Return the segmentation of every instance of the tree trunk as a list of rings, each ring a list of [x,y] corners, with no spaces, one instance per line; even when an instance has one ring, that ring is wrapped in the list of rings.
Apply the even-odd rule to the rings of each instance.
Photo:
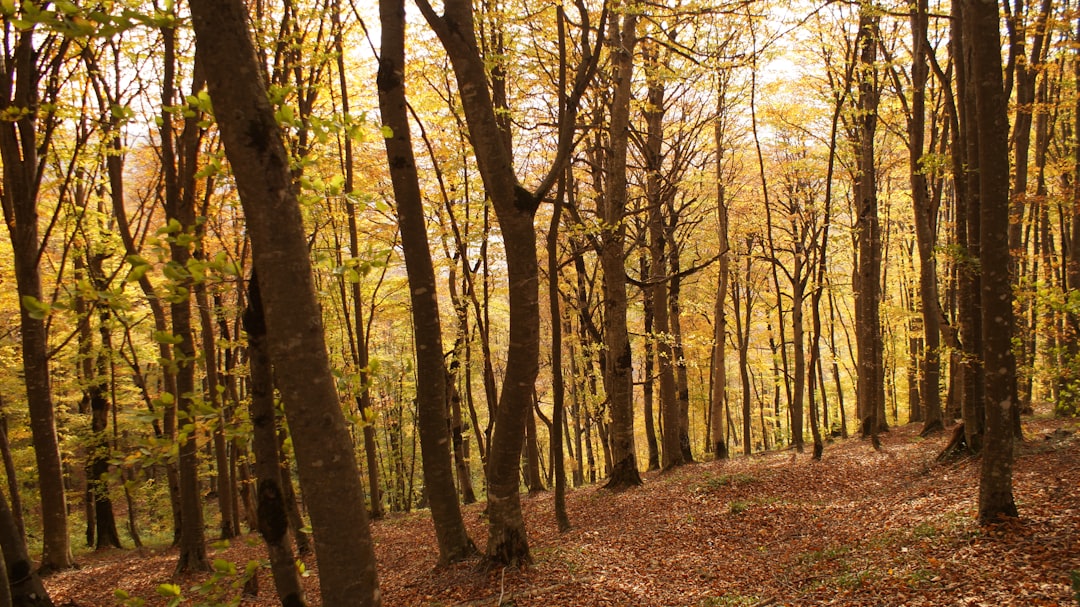
[[[954,152],[954,181],[957,189],[956,214],[957,246],[960,252],[958,267],[957,306],[959,338],[963,348],[961,355],[961,413],[966,434],[966,445],[973,454],[981,450],[984,425],[983,376],[979,273],[978,269],[979,249],[979,158],[978,153],[980,134],[977,126],[972,65],[973,61],[967,39],[973,35],[972,26],[961,3],[953,3],[953,10],[951,47],[961,49],[955,56],[957,80],[958,114],[958,145]]]
[[[0,109],[18,117],[0,123],[0,157],[3,167],[3,186],[0,198],[12,245],[17,292],[20,299],[20,330],[23,370],[41,502],[43,543],[42,569],[49,571],[74,567],[68,532],[67,504],[51,386],[46,325],[39,267],[39,251],[43,246],[38,232],[39,150],[48,150],[48,134],[39,133],[38,117],[46,112],[39,105],[39,83],[45,75],[38,73],[38,66],[61,63],[58,58],[66,52],[67,42],[50,52],[58,53],[56,57],[38,57],[39,50],[34,48],[35,33],[32,26],[5,40],[3,63],[0,73],[4,95],[0,100]],[[8,16],[2,22],[8,27]]]
[[[257,481],[257,511],[258,529],[267,546],[275,588],[283,606],[303,607],[307,604],[289,534],[290,525],[284,496],[277,438],[272,372],[266,335],[266,328],[257,276],[254,272],[249,282],[247,306],[243,316],[244,329],[248,336],[248,363],[250,383],[249,411],[252,424],[252,446],[255,458],[255,473]]]
[[[316,298],[300,208],[292,187],[288,160],[247,29],[247,12],[242,1],[194,0],[190,3],[199,54],[204,57],[208,84],[221,134],[247,219],[255,266],[258,271],[272,362],[281,372],[277,378],[290,428],[304,492],[309,507],[324,603],[342,607],[379,605],[381,601],[363,490],[347,424],[339,405]]]
[[[875,67],[878,44],[878,17],[870,13],[876,9],[860,4],[858,45],[858,117],[855,192],[857,218],[856,223],[856,237],[858,249],[856,296],[856,329],[858,349],[858,409],[862,437],[871,437],[877,447],[877,433],[885,427],[884,410],[884,381],[880,317],[882,252],[881,247],[881,230],[879,222],[874,139],[876,133],[879,92]]]
[[[923,435],[943,430],[940,379],[941,368],[940,319],[943,315],[940,309],[936,256],[937,236],[937,211],[928,192],[926,170],[923,165],[924,145],[926,88],[928,77],[926,38],[928,25],[927,0],[918,0],[911,18],[913,37],[913,62],[911,70],[911,114],[908,125],[910,178],[914,211],[916,239],[919,256],[919,286],[923,335],[921,365],[920,406],[923,416]]]
[[[980,0],[966,0],[963,4],[964,18],[971,27],[964,43],[970,52],[976,110],[974,119],[979,133],[978,157],[980,170],[978,175],[980,235],[981,295],[983,346],[982,353],[985,372],[985,431],[979,493],[979,521],[983,524],[993,523],[1001,516],[1016,517],[1017,511],[1012,492],[1013,428],[1015,361],[1012,348],[1013,324],[1013,300],[1010,275],[1009,222],[1009,176],[1007,100],[1002,83],[998,5]]]
[[[197,155],[199,131],[195,118],[188,117],[179,136],[179,151],[176,146],[172,109],[163,109],[160,124],[162,165],[164,173],[164,204],[166,217],[170,224],[168,235],[170,258],[169,265],[175,277],[167,287],[170,291],[171,335],[163,339],[174,342],[173,358],[170,364],[175,372],[176,393],[172,395],[181,425],[177,434],[181,521],[177,572],[210,570],[205,545],[202,503],[198,475],[197,426],[193,399],[196,393],[195,364],[196,359],[191,322],[191,289],[195,281],[187,270],[191,254],[191,240],[195,231],[194,184],[195,167],[187,164]],[[172,26],[162,27],[164,72],[161,96],[163,108],[171,108],[175,102],[176,32]],[[201,83],[193,79],[192,88],[193,93],[201,89]]]
[[[409,129],[404,82],[405,58],[405,10],[403,0],[382,0],[379,5],[382,30],[382,49],[378,78],[379,103],[381,120],[388,130],[384,139],[393,187],[410,288],[417,366],[417,403],[425,485],[440,550],[439,563],[445,565],[462,560],[474,554],[476,549],[465,529],[454,481],[448,425],[449,408],[435,275],[430,253],[425,217]]]
[[[627,11],[619,26],[617,17],[612,17],[613,64],[615,82],[611,110],[609,144],[605,165],[607,172],[603,199],[600,205],[604,228],[601,235],[602,249],[600,255],[604,275],[603,286],[606,391],[611,419],[610,442],[612,465],[607,489],[620,490],[641,484],[635,453],[632,378],[632,359],[626,322],[627,306],[626,279],[624,262],[625,214],[627,199],[626,160],[629,136],[629,120],[634,49],[637,41],[637,15],[635,11]],[[665,467],[669,467],[668,450],[664,448]],[[669,427],[665,422],[664,434],[679,425]],[[654,300],[654,309],[659,310],[660,303]]]
[[[561,216],[562,207],[565,202],[566,178],[559,181],[558,191],[547,238],[548,295],[550,310],[552,386],[553,410],[550,437],[551,463],[554,474],[554,508],[556,521],[561,532],[568,531],[571,526],[566,509],[565,497],[566,489],[566,479],[563,446],[564,442],[565,386],[563,378],[562,343],[563,316],[559,305],[560,295],[558,284],[559,269],[558,242],[558,229]],[[559,23],[560,42],[563,38],[563,14],[561,8],[558,15]],[[565,49],[561,46],[561,69],[565,72]]]
[[[668,248],[672,243],[668,243],[661,189],[661,172],[665,99],[665,89],[662,79],[651,73],[656,67],[657,60],[655,45],[649,44],[644,49],[647,63],[648,97],[644,112],[647,132],[643,151],[646,172],[645,193],[648,206],[648,226],[650,267],[648,275],[649,303],[651,307],[652,329],[647,336],[656,351],[659,383],[659,400],[662,419],[662,465],[665,470],[685,464],[680,438],[680,411],[675,373],[675,359],[670,319]],[[614,234],[615,226],[622,225],[624,210],[608,208],[604,220],[605,225],[612,226],[610,240],[605,238],[605,244],[614,250],[614,240],[623,238]],[[631,32],[625,45],[629,60],[618,60],[619,70],[631,70],[635,36]],[[620,242],[618,249],[611,252],[612,273],[622,272],[622,246]],[[620,144],[614,132],[617,108],[613,104],[611,146],[626,145],[626,139]],[[630,75],[625,75],[617,81],[616,87],[625,80],[628,94]],[[610,276],[605,265],[605,286],[616,278]],[[619,330],[609,324],[608,330]],[[613,311],[605,310],[605,317]],[[611,288],[625,289],[624,285]],[[609,177],[608,188],[613,187]]]
[[[727,428],[724,408],[727,388],[726,345],[727,322],[726,305],[730,268],[729,254],[728,215],[724,174],[724,117],[721,110],[715,127],[714,136],[716,151],[717,211],[717,233],[720,250],[716,296],[714,308],[714,326],[711,376],[712,380],[712,388],[710,396],[710,417],[711,449],[717,459],[727,459],[729,455],[729,446],[727,442]]]
[[[0,582],[9,593],[8,605],[16,605],[20,607],[53,607],[53,603],[47,591],[44,587],[38,572],[34,570],[25,541],[10,507],[6,496],[0,490],[0,550],[4,567],[4,574],[0,576]]]

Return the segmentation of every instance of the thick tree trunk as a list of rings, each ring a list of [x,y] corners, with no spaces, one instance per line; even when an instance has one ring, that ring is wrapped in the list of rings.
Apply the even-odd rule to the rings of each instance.
[[[1013,324],[1013,298],[1010,279],[1009,212],[1008,102],[1002,83],[998,4],[982,0],[964,0],[964,16],[972,28],[965,42],[970,51],[976,107],[975,121],[980,134],[978,150],[979,167],[981,296],[983,344],[982,354],[985,372],[985,431],[979,493],[979,521],[984,524],[992,523],[1000,516],[1016,517],[1017,510],[1012,491],[1013,440],[1012,421],[1015,399],[1015,361],[1012,348]]]
[[[882,252],[881,247],[881,230],[879,222],[875,154],[875,139],[879,93],[876,67],[878,40],[878,16],[871,14],[873,8],[861,4],[859,18],[858,53],[858,100],[859,112],[857,141],[855,194],[857,215],[856,232],[858,259],[856,294],[856,330],[858,349],[858,383],[857,398],[861,433],[863,437],[871,437],[877,446],[877,434],[885,427],[884,408],[884,381],[880,317]]]
[[[293,191],[288,159],[247,29],[247,12],[243,1],[193,0],[190,4],[198,51],[205,59],[207,81],[221,133],[247,219],[255,266],[258,271],[272,362],[281,371],[277,378],[290,428],[304,492],[311,515],[323,602],[338,607],[381,605],[373,547],[364,500],[364,493],[346,421],[340,408],[326,348],[299,204]]]
[[[967,40],[976,34],[961,1],[953,4],[952,33],[953,37],[952,48],[961,50],[955,56],[957,81],[958,113],[958,145],[954,152],[954,180],[957,188],[956,213],[957,245],[961,253],[958,263],[958,329],[962,347],[961,411],[968,449],[974,453],[981,451],[984,426],[983,374],[979,268],[977,261],[980,257],[980,219],[979,154],[981,133],[977,125],[976,100],[971,51]]]
[[[627,301],[624,259],[625,223],[624,218],[627,199],[626,159],[629,136],[629,119],[634,49],[637,41],[637,13],[628,10],[621,23],[612,27],[615,81],[612,103],[606,166],[607,172],[603,199],[600,205],[604,228],[601,238],[602,246],[600,257],[604,276],[603,285],[605,360],[605,376],[611,425],[610,430],[611,470],[607,488],[618,490],[641,484],[635,453],[632,377],[632,359],[627,328]],[[664,435],[679,426],[677,422],[670,427],[665,419]],[[665,467],[669,467],[667,442],[665,438]],[[661,305],[654,298],[654,312]],[[612,16],[613,24],[619,19]]]

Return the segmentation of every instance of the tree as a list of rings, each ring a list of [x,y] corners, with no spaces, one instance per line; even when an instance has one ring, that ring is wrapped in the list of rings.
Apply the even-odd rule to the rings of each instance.
[[[247,12],[241,0],[222,2],[194,0],[191,7],[198,51],[205,57],[207,83],[227,156],[234,174],[250,232],[254,262],[259,278],[271,355],[290,428],[304,494],[309,505],[324,604],[374,606],[381,604],[373,549],[364,502],[364,494],[350,436],[340,407],[328,358],[299,206],[289,175],[289,165],[279,126],[275,121],[247,27]]]
[[[964,17],[969,27],[965,40],[966,50],[971,58],[976,112],[975,119],[979,133],[978,149],[979,171],[978,178],[979,206],[982,332],[982,353],[984,373],[985,427],[979,494],[979,521],[983,524],[993,523],[999,516],[1016,517],[1017,511],[1012,492],[1013,433],[1013,412],[1017,405],[1015,398],[1015,360],[1012,346],[1013,326],[1013,300],[1010,271],[1009,224],[1009,205],[1008,102],[1002,78],[999,36],[999,14],[997,4],[974,0],[966,0],[963,4]]]
[[[392,180],[410,288],[418,375],[417,398],[425,486],[440,550],[439,562],[444,565],[468,558],[477,551],[465,529],[454,483],[448,424],[449,411],[436,280],[428,242],[422,200],[408,122],[405,89],[405,15],[404,0],[381,0],[380,5],[382,40],[378,79],[379,103],[388,163]]]
[[[856,170],[855,193],[857,220],[858,265],[856,289],[856,331],[858,347],[858,408],[862,436],[872,438],[877,447],[877,433],[885,427],[884,412],[884,375],[880,318],[882,248],[878,206],[875,154],[875,136],[878,116],[879,92],[876,66],[879,32],[877,9],[866,3],[860,3],[859,18],[857,77],[858,91]]]
[[[603,281],[605,366],[605,386],[612,423],[610,441],[612,456],[612,469],[606,487],[613,489],[622,489],[641,484],[634,447],[634,423],[632,389],[632,358],[626,321],[627,305],[624,241],[626,232],[627,182],[626,160],[630,131],[630,109],[634,51],[637,41],[637,12],[624,5],[623,10],[612,12],[612,63],[614,78],[609,129],[609,141],[604,164],[606,174],[600,213],[602,222],[600,261],[605,276]],[[675,448],[671,451],[666,440],[663,451],[663,464],[665,468],[682,463],[675,431]],[[672,402],[671,411],[664,403],[665,435],[679,427],[676,403]],[[667,417],[675,413],[673,425],[667,426]]]
[[[587,18],[583,24],[585,50],[567,106],[568,110],[558,125],[558,143],[556,155],[547,173],[532,191],[520,184],[514,168],[511,139],[505,128],[508,116],[498,117],[488,81],[487,66],[477,43],[473,6],[469,0],[451,0],[445,3],[440,16],[427,0],[417,0],[417,5],[438,37],[452,63],[478,167],[501,229],[505,249],[507,278],[510,290],[509,316],[510,332],[503,388],[494,417],[494,430],[489,442],[487,463],[489,534],[486,556],[492,563],[510,565],[531,563],[520,503],[518,467],[527,416],[530,412],[539,362],[539,329],[538,266],[534,218],[538,205],[554,184],[570,152],[578,102],[595,65],[589,46]],[[578,4],[584,20],[587,14],[583,4]]]
[[[255,459],[255,472],[257,481],[258,529],[267,546],[275,587],[283,605],[294,607],[307,605],[292,549],[278,448],[272,374],[265,322],[257,275],[253,274],[249,282],[247,306],[243,316],[243,327],[248,336],[248,359],[250,390],[250,416],[252,424],[252,442]]]
[[[16,281],[20,302],[20,326],[24,376],[42,506],[43,538],[42,568],[47,571],[74,567],[68,535],[67,506],[52,392],[45,319],[48,309],[43,300],[39,263],[44,246],[38,228],[38,202],[43,170],[55,125],[59,119],[56,101],[57,87],[44,85],[58,78],[71,38],[36,27],[31,20],[28,27],[16,27],[11,21],[25,15],[5,11],[0,23],[11,34],[4,37],[0,70],[0,111],[16,118],[0,122],[0,159],[3,165],[3,185],[0,200],[13,247]],[[33,2],[27,8],[40,10]]]
[[[167,363],[175,375],[176,391],[170,404],[175,404],[180,425],[177,433],[181,523],[177,572],[210,570],[210,562],[206,553],[202,504],[198,476],[197,426],[195,417],[196,383],[196,357],[192,324],[191,293],[195,279],[188,270],[197,233],[195,214],[195,165],[201,133],[195,111],[190,111],[179,133],[174,131],[174,113],[172,108],[176,101],[177,40],[175,22],[166,22],[161,28],[163,39],[164,78],[161,90],[162,111],[160,125],[165,214],[169,224],[165,229],[170,256],[169,275],[176,277],[168,298],[172,323],[171,335],[161,338],[174,342],[173,359]],[[199,75],[193,78],[192,95],[196,95],[203,85]]]

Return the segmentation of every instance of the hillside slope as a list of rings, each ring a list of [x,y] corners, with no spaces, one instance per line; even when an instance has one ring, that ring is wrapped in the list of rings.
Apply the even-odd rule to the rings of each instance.
[[[568,510],[574,529],[561,535],[555,526],[550,492],[523,499],[535,566],[527,570],[478,571],[475,561],[435,571],[436,551],[427,512],[394,516],[373,525],[385,605],[640,606],[891,605],[1076,605],[1069,573],[1080,575],[1080,439],[1076,420],[1025,421],[1026,442],[1020,447],[1013,485],[1022,518],[985,529],[975,524],[978,459],[938,464],[935,459],[948,437],[918,438],[916,426],[895,429],[884,437],[881,452],[854,438],[828,445],[821,463],[790,451],[691,465],[666,474],[648,473],[644,486],[617,495],[593,486],[568,493]],[[193,605],[197,604],[196,578],[172,579],[175,552],[118,551],[82,557],[84,568],[54,576],[46,582],[57,604],[96,607],[119,604],[113,592],[119,587],[153,605],[166,603],[154,590],[161,583],[177,583]],[[265,555],[257,541],[239,541],[213,555],[242,564]],[[481,546],[486,532],[481,505],[471,505],[464,510],[473,539]],[[262,571],[258,597],[245,597],[243,605],[274,605],[272,580]],[[317,579],[307,578],[313,604],[317,604]]]

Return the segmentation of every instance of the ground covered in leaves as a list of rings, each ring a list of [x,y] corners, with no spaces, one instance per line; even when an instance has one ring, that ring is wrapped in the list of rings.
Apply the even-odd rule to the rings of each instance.
[[[822,462],[791,451],[690,465],[667,473],[647,473],[644,486],[616,494],[594,486],[568,492],[568,509],[573,529],[560,535],[554,520],[552,494],[544,493],[523,499],[534,565],[526,570],[480,570],[475,561],[436,570],[437,552],[427,511],[389,517],[372,525],[385,606],[454,605],[697,607],[789,605],[959,606],[1076,605],[1080,574],[1080,425],[1076,420],[1026,420],[1014,473],[1014,492],[1022,517],[985,528],[975,522],[979,467],[977,458],[938,463],[935,458],[949,438],[945,434],[920,440],[917,426],[894,429],[884,437],[881,451],[855,438],[828,444]],[[265,557],[256,536],[211,550],[221,570],[216,583],[206,584],[206,576],[173,577],[176,551],[113,551],[82,556],[80,569],[54,575],[45,582],[58,606],[100,607],[121,605],[115,590],[146,599],[146,605],[166,605],[158,587],[166,583],[181,591],[187,605],[209,604],[203,594],[209,585],[237,597],[246,562]],[[268,571],[259,572],[259,594],[242,598],[243,606],[277,605]],[[486,534],[482,503],[464,508],[472,539],[482,547]],[[318,604],[314,557],[306,558],[310,603]],[[240,575],[230,576],[225,562],[237,562]]]

